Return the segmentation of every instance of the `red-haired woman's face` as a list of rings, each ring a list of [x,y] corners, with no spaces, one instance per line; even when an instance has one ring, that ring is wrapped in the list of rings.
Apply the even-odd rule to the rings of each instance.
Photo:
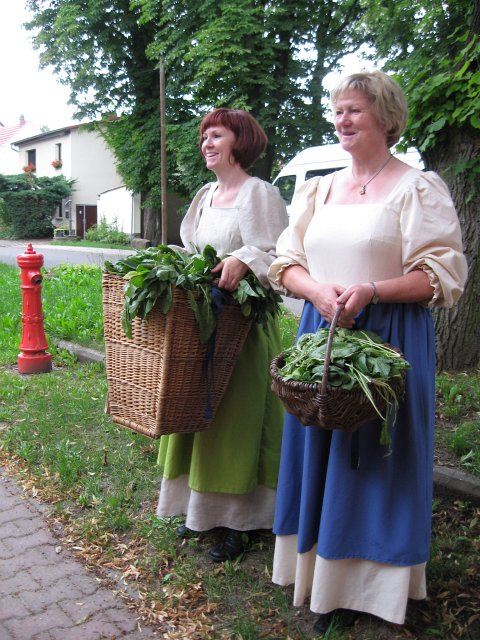
[[[230,168],[235,162],[232,154],[232,150],[236,140],[235,134],[229,129],[221,125],[217,125],[207,128],[204,132],[202,138],[201,150],[205,160],[207,168],[215,172]]]

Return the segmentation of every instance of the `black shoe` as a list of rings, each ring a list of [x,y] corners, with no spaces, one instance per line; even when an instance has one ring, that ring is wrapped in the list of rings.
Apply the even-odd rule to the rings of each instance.
[[[230,529],[226,529],[224,536],[220,543],[211,549],[210,549],[208,553],[211,559],[216,562],[222,562],[226,560],[232,560],[243,554],[245,550],[245,544],[243,538],[244,534],[240,531]]]
[[[325,614],[319,614],[318,618],[313,627],[314,632],[322,635],[326,633],[333,619],[333,611]]]
[[[175,532],[178,537],[182,537],[185,538],[194,536],[196,532],[195,532],[189,528],[184,524],[179,526],[178,526],[175,531]]]
[[[329,628],[334,619],[337,627],[345,629],[353,627],[359,616],[358,612],[346,609],[340,609],[324,614],[320,614],[313,628],[316,633],[325,634]]]
[[[340,625],[344,628],[349,628],[353,627],[356,621],[359,617],[359,612],[347,609],[339,609],[337,613],[338,613],[337,619]]]

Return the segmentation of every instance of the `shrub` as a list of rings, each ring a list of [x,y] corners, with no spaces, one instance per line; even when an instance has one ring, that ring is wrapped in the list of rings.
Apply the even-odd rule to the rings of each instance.
[[[128,235],[118,229],[118,224],[116,220],[111,223],[107,223],[105,217],[102,217],[100,221],[97,225],[94,225],[85,232],[85,240],[96,242],[125,245],[129,244],[130,239]]]
[[[56,205],[71,193],[73,182],[66,180],[63,176],[53,178],[39,177],[29,173],[12,176],[0,175],[0,198],[4,203],[0,210],[1,219],[6,226],[10,226],[14,237],[21,238],[36,238],[51,237],[53,232],[52,221]]]

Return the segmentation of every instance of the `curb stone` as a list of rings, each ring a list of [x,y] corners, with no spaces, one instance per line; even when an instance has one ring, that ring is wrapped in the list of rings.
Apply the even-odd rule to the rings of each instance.
[[[93,349],[84,347],[67,341],[62,340],[54,341],[54,343],[58,349],[63,349],[76,356],[79,362],[104,362],[104,354],[100,352]]]
[[[480,481],[477,477],[459,470],[442,466],[434,465],[434,484],[437,495],[468,501],[475,506],[480,506]]]

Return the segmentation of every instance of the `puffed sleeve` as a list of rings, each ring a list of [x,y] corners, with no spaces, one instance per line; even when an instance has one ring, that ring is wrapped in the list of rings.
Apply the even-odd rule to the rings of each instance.
[[[463,254],[460,224],[447,186],[435,172],[419,172],[418,177],[406,191],[400,218],[404,273],[420,268],[426,272],[434,292],[430,306],[451,307],[459,298],[462,293],[467,276],[467,262]]]
[[[181,223],[180,230],[180,237],[184,247],[190,252],[194,251],[193,247],[196,243],[196,232],[202,212],[202,209],[207,195],[213,183],[208,183],[200,188],[194,197]]]
[[[268,272],[268,277],[276,288],[281,288],[282,273],[287,266],[297,264],[309,270],[304,248],[304,236],[314,214],[318,185],[321,178],[317,177],[307,181],[295,192],[290,209],[290,220],[289,225],[279,237],[276,249],[277,257],[272,263]]]
[[[264,286],[268,287],[272,286],[267,277],[268,268],[276,256],[275,251],[277,239],[288,223],[288,217],[285,204],[277,187],[259,179],[250,180],[250,188],[245,190],[238,202],[239,213],[238,218],[239,228],[243,243],[242,247],[230,253],[248,266]]]

